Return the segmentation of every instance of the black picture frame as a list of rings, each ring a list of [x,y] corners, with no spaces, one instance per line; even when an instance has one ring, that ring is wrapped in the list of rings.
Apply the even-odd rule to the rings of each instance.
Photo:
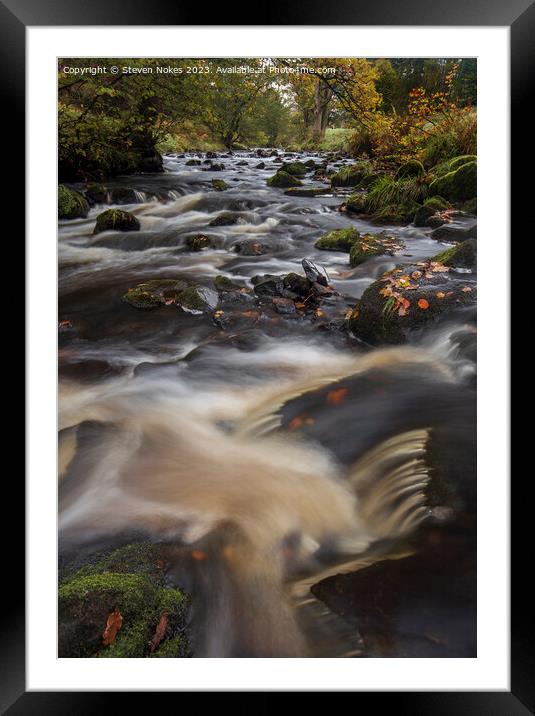
[[[331,2],[327,4],[312,0],[305,3],[269,5],[269,14],[240,1],[210,7],[210,26],[238,25],[375,26],[506,26],[510,28],[513,185],[511,215],[520,221],[521,207],[528,205],[527,191],[532,192],[531,182],[521,182],[520,156],[524,165],[533,166],[527,155],[532,147],[520,146],[524,136],[530,138],[531,115],[527,111],[531,75],[535,69],[535,0],[510,0],[506,3],[484,0],[407,0],[400,2],[389,0]],[[1,151],[9,169],[9,194],[10,214],[19,217],[15,231],[18,235],[19,249],[23,247],[21,219],[25,212],[24,200],[25,32],[28,26],[125,25],[200,25],[206,11],[196,5],[158,0],[144,3],[134,0],[1,0],[0,5],[0,81],[4,110],[9,119],[9,139]],[[523,558],[525,545],[529,545],[527,506],[520,483],[512,492],[512,547],[511,564],[515,587],[511,597],[510,692],[359,692],[351,696],[358,699],[357,707],[363,708],[363,698],[376,697],[374,704],[397,713],[424,714],[428,716],[447,714],[503,714],[509,716],[535,713],[535,694],[532,638],[526,627],[531,613],[531,590],[522,586],[525,564]],[[26,714],[89,714],[124,707],[124,694],[89,692],[26,692],[25,680],[24,517],[24,483],[10,474],[4,482],[4,505],[18,518],[6,537],[5,567],[8,577],[3,593],[4,605],[1,611],[0,711],[15,716]],[[254,695],[254,710],[261,713],[272,708],[274,693],[245,693],[246,705]],[[151,693],[136,693],[137,707],[150,706]],[[203,692],[203,698],[216,695]],[[516,219],[512,224],[512,232],[516,230]],[[179,694],[182,706],[185,694]]]

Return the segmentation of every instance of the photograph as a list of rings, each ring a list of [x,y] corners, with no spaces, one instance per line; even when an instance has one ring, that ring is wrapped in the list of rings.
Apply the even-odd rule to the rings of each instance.
[[[57,654],[58,658],[477,658],[477,119],[478,61],[476,57],[75,57],[57,58],[57,424],[58,478],[57,489]]]

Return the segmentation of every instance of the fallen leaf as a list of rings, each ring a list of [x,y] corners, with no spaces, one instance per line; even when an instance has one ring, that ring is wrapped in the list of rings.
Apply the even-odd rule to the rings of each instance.
[[[191,553],[191,557],[196,561],[203,561],[206,557],[206,553],[200,550],[193,550]]]
[[[429,304],[427,300],[423,298],[420,298],[418,301],[418,307],[423,310],[427,310],[429,308]]]
[[[328,392],[327,397],[327,403],[331,405],[337,405],[343,402],[348,393],[348,388],[340,388]]]
[[[422,277],[422,272],[417,270],[416,270],[412,272],[411,277],[416,280]]]
[[[115,640],[117,633],[122,626],[123,618],[118,608],[117,608],[108,616],[105,629],[102,635],[102,641],[105,646],[112,644]]]
[[[163,639],[164,639],[168,624],[168,617],[165,612],[161,617],[156,628],[155,632],[150,645],[150,651],[153,652],[159,645]]]
[[[472,292],[472,288],[468,286],[466,286],[461,289],[463,293],[464,292]]]
[[[441,299],[445,298],[446,293],[440,291],[436,293],[436,295],[437,299]]]

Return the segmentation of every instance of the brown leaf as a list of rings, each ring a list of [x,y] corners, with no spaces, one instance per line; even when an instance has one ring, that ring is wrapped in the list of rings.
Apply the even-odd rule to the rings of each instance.
[[[161,617],[157,626],[153,637],[150,646],[150,652],[152,653],[159,645],[163,639],[164,639],[168,624],[168,616],[165,612]]]
[[[327,403],[331,405],[337,405],[343,402],[348,393],[348,388],[340,388],[328,392],[327,397]]]
[[[418,307],[423,310],[427,310],[429,308],[429,304],[427,300],[423,298],[420,298],[418,301]]]
[[[108,616],[105,629],[102,635],[102,641],[105,646],[112,644],[115,640],[117,633],[122,626],[123,618],[118,608],[117,608]]]

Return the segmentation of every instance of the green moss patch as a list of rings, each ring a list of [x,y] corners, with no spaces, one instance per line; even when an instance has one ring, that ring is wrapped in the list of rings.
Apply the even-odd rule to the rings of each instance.
[[[348,228],[335,230],[331,231],[320,238],[315,244],[315,248],[325,250],[346,252],[348,253],[355,242],[359,239],[360,235],[358,231],[352,227],[348,227]]]
[[[302,184],[300,180],[283,170],[278,170],[275,175],[267,179],[268,186],[279,188],[296,187]]]
[[[119,209],[108,209],[97,216],[95,228],[93,233],[96,234],[109,230],[124,231],[138,231],[140,228],[140,224],[137,218],[129,212]]]
[[[64,219],[85,218],[89,210],[89,205],[87,201],[81,194],[61,184],[58,187],[58,219]]]

